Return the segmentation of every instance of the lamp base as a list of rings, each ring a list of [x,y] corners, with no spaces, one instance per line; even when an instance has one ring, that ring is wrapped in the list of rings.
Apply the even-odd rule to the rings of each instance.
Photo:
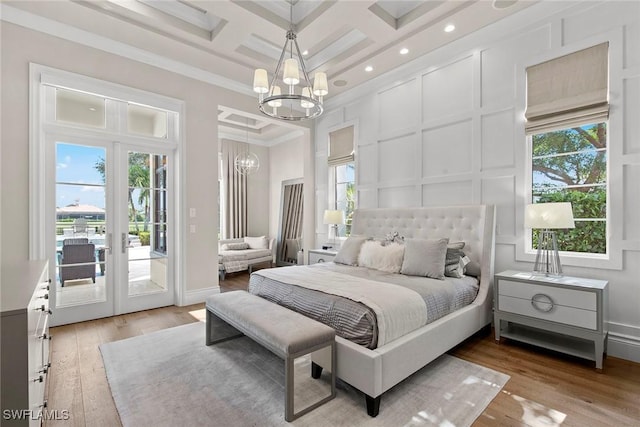
[[[555,232],[546,229],[541,231],[539,237],[539,243],[533,271],[538,274],[542,274],[546,276],[562,276],[562,268],[557,247],[557,242]]]

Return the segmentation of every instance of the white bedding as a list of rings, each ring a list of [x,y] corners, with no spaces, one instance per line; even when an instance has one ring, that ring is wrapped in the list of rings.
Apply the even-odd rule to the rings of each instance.
[[[425,325],[427,321],[427,307],[421,295],[413,290],[382,282],[338,273],[328,270],[314,269],[313,274],[309,274],[310,266],[301,266],[294,268],[284,268],[264,270],[259,271],[261,275],[281,282],[347,298],[364,304],[375,312],[378,324],[378,346],[381,346]]]

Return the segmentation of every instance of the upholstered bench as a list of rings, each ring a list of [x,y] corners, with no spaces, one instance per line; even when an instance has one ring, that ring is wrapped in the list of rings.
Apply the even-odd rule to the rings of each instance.
[[[289,422],[312,410],[334,398],[336,394],[335,384],[336,374],[335,330],[310,318],[245,291],[233,291],[213,295],[206,300],[206,346],[244,335],[260,344],[285,361],[285,420]],[[317,402],[297,412],[294,412],[294,359],[327,347],[331,349],[331,394]]]

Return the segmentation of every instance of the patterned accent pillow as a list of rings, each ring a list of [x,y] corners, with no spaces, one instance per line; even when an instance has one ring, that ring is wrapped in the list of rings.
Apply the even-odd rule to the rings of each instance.
[[[469,259],[462,249],[464,248],[466,242],[453,242],[448,245],[445,260],[445,276],[460,278],[464,277],[467,263],[469,263]]]

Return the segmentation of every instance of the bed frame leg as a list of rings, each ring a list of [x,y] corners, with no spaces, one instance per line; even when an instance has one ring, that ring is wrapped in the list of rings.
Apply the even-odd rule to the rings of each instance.
[[[314,362],[312,362],[311,367],[311,375],[313,379],[319,379],[321,376],[321,372],[322,374],[323,367],[319,365]]]
[[[374,398],[370,396],[365,394],[366,406],[367,410],[367,414],[372,417],[376,417],[379,413],[380,403],[381,399],[381,395]]]

